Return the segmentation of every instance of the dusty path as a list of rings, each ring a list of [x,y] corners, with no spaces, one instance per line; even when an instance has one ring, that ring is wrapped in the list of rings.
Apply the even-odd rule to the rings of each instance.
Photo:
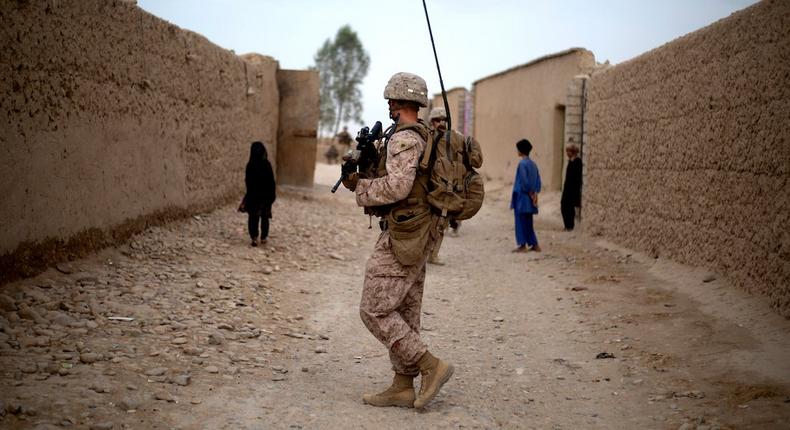
[[[143,233],[129,244],[71,264],[38,277],[3,287],[1,347],[3,428],[285,428],[523,428],[554,429],[605,428],[635,429],[787,428],[790,417],[790,322],[772,314],[765,302],[735,290],[715,275],[643,256],[580,234],[560,232],[554,196],[546,196],[537,226],[543,253],[512,254],[512,223],[506,202],[507,190],[490,183],[486,206],[478,217],[463,224],[460,237],[446,237],[441,256],[448,265],[428,267],[422,332],[432,351],[455,364],[458,372],[424,413],[397,408],[379,409],[360,404],[361,393],[386,386],[391,376],[385,351],[362,325],[356,312],[365,260],[377,235],[346,192],[332,197],[325,187],[285,192],[276,205],[272,236],[266,247],[250,248],[245,239],[244,219],[229,208]],[[111,321],[112,316],[133,317],[134,321]],[[595,358],[605,351],[615,358]]]

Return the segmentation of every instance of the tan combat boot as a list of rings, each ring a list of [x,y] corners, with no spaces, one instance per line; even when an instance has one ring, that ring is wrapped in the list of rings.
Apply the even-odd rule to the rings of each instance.
[[[417,363],[420,369],[421,375],[421,384],[419,394],[414,402],[414,407],[420,409],[422,408],[434,398],[441,388],[450,378],[453,374],[454,370],[453,366],[433,356],[427,350]]]
[[[364,403],[374,406],[381,407],[391,406],[408,407],[412,407],[415,400],[415,392],[413,382],[414,376],[395,374],[392,385],[384,391],[376,394],[367,394],[363,395],[363,399]]]

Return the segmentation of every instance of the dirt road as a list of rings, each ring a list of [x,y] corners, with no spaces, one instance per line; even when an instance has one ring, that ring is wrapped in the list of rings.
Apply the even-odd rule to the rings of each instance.
[[[790,322],[772,313],[766,302],[734,289],[721,276],[621,249],[600,239],[561,231],[556,196],[545,195],[537,225],[543,253],[512,254],[513,237],[506,187],[489,183],[485,208],[476,218],[463,224],[459,237],[446,237],[441,254],[446,266],[429,266],[423,310],[423,335],[433,352],[457,366],[455,375],[425,412],[395,408],[379,409],[361,404],[361,393],[386,387],[391,377],[385,349],[362,326],[357,309],[365,260],[378,234],[345,191],[333,197],[322,184],[311,190],[285,190],[275,205],[271,239],[264,247],[251,248],[246,240],[245,219],[230,207],[142,233],[128,243],[81,261],[60,265],[37,277],[2,287],[0,297],[1,428],[181,429],[336,428],[402,429],[406,428],[667,429],[787,428],[790,421]],[[319,165],[319,181],[326,184],[337,168]]]

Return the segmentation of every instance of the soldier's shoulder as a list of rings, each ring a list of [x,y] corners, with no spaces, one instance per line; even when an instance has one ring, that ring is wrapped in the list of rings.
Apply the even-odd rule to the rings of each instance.
[[[410,130],[402,130],[393,134],[388,144],[389,152],[393,155],[395,155],[412,148],[416,147],[424,142],[421,136],[416,131]]]

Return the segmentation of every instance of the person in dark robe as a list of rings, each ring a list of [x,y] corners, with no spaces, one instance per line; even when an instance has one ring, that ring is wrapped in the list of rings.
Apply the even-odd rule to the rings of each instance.
[[[271,208],[276,198],[276,185],[272,167],[267,157],[267,152],[263,143],[257,141],[252,143],[250,151],[250,157],[246,167],[245,176],[246,192],[244,200],[244,205],[248,215],[248,227],[252,247],[258,246],[259,228],[260,224],[260,238],[261,244],[266,243],[269,233],[269,221],[272,216]]]
[[[538,213],[538,194],[541,190],[541,180],[537,165],[529,156],[533,145],[525,138],[515,144],[520,158],[513,186],[510,208],[514,210],[515,224],[515,231],[517,246],[512,252],[525,252],[529,250],[540,252],[541,250],[534,229],[533,216]]]
[[[579,157],[579,148],[575,145],[568,145],[566,148],[566,154],[569,160],[566,170],[566,174],[561,197],[561,212],[564,224],[565,230],[570,232],[574,229],[577,212],[581,205],[582,172],[583,166],[582,161]]]

